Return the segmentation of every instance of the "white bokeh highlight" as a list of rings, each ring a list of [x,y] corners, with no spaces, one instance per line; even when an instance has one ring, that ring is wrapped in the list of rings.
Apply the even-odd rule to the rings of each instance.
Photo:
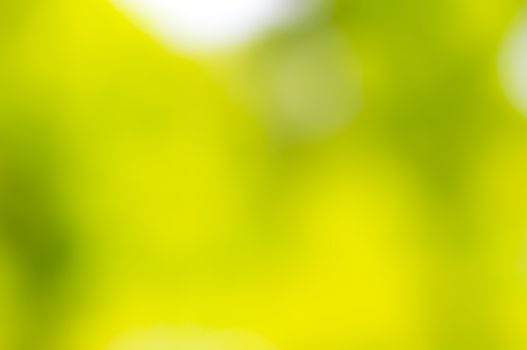
[[[504,91],[515,106],[527,115],[527,15],[522,15],[515,23],[512,27],[506,39],[500,59],[499,64],[499,68]]]
[[[251,332],[239,329],[216,331],[206,329],[198,327],[182,327],[158,326],[152,328],[138,329],[132,330],[118,337],[108,346],[106,350],[278,350],[276,346],[263,337]]]
[[[157,37],[173,49],[181,51],[215,51],[235,47],[243,44],[262,35],[274,27],[285,24],[305,15],[314,4],[316,0],[111,0],[113,4],[136,22],[140,27]]]

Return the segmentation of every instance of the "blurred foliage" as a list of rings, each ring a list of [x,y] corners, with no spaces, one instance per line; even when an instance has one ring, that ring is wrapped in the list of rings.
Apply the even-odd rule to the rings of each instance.
[[[266,337],[281,350],[480,349],[524,349],[527,345],[525,235],[527,220],[527,123],[502,92],[495,62],[508,29],[524,4],[519,1],[459,0],[337,0],[307,21],[271,33],[263,39],[232,52],[196,57],[167,50],[105,1],[23,0],[0,2],[0,268],[0,349],[104,349],[121,333],[162,324],[195,324],[216,329],[242,328]]]

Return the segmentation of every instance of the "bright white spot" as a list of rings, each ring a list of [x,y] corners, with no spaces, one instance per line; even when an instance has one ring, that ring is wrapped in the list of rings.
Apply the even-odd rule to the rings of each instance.
[[[106,350],[277,350],[277,348],[264,338],[248,331],[238,330],[213,331],[195,327],[183,327],[179,328],[164,326],[148,329],[138,330],[132,331],[117,338]]]
[[[212,51],[241,44],[264,33],[272,27],[288,22],[306,12],[315,1],[311,0],[111,0],[115,5],[129,15],[140,25],[149,32],[157,36],[172,48],[194,51]]]
[[[505,44],[500,63],[500,70],[505,91],[509,97],[522,111],[527,113],[527,18],[522,16],[520,20],[514,25]]]

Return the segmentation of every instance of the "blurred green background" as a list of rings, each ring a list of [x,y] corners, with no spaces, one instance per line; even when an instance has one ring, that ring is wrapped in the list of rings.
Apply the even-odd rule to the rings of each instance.
[[[261,31],[258,36],[226,47],[192,49],[159,35],[138,12],[129,12],[107,0],[0,0],[0,350],[242,350],[527,349],[527,114],[507,92],[499,62],[515,25],[527,25],[526,4],[517,0],[324,0],[299,17]]]

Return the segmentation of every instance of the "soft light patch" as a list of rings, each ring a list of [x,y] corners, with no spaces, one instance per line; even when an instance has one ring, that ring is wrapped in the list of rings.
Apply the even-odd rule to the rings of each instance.
[[[163,326],[161,327],[132,331],[116,339],[106,350],[277,350],[277,348],[266,339],[253,333],[242,330],[233,330],[211,331],[200,328],[190,327],[177,328],[173,327]]]
[[[504,46],[500,63],[500,68],[504,90],[513,103],[524,112],[527,113],[527,18],[523,15],[514,25]]]
[[[111,0],[116,6],[130,16],[133,20],[147,31],[155,35],[170,47],[177,50],[194,51],[214,51],[239,45],[261,35],[273,27],[284,23],[304,13],[313,0]]]
[[[281,124],[297,135],[311,138],[318,135],[323,135],[334,132],[346,125],[355,114],[359,106],[359,87],[357,71],[352,58],[347,54],[345,45],[336,33],[330,33],[292,48],[275,60],[269,70],[268,75],[271,98],[271,103],[276,109],[274,115],[282,116]]]

